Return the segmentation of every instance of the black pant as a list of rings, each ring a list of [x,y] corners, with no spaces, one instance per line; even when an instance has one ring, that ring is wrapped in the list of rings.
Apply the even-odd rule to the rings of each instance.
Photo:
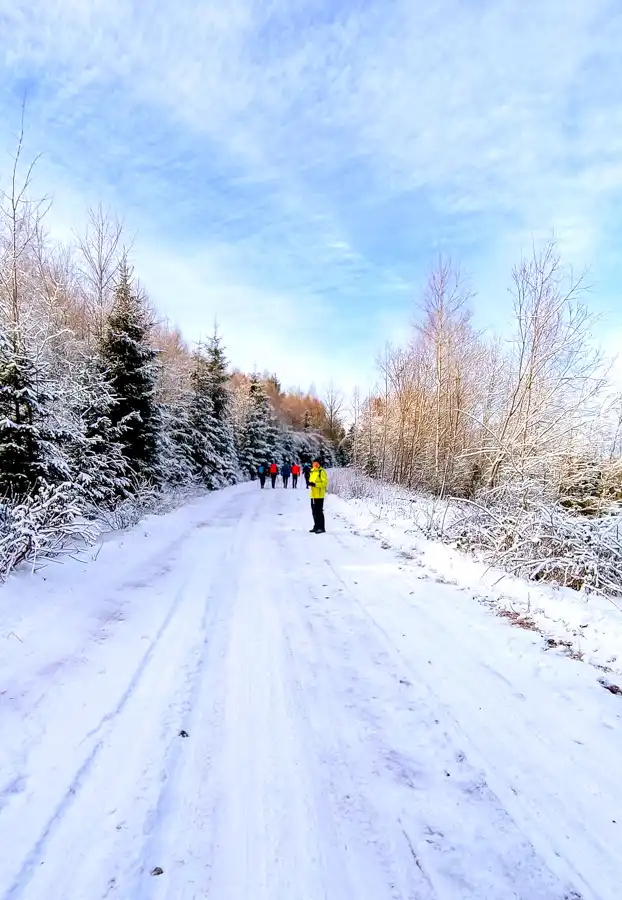
[[[311,505],[314,524],[315,529],[319,531],[325,531],[324,502],[324,498],[319,499],[311,499]]]
[[[283,476],[283,484],[284,488],[287,488],[288,484],[289,476]]]
[[[305,479],[306,487],[308,490],[310,482],[309,480],[309,476],[305,474]]]
[[[297,488],[298,476],[299,475],[293,475],[292,478],[292,486],[293,488]]]
[[[259,474],[259,479],[262,490],[263,489],[265,485],[266,478],[265,474],[261,473],[263,474]]]
[[[271,478],[272,488],[275,488],[277,475],[275,474],[271,474]]]

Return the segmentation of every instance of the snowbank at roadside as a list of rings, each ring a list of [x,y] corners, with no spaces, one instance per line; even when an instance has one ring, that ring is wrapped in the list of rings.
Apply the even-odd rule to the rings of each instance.
[[[439,541],[427,539],[421,532],[434,532],[434,522],[440,511],[431,499],[411,494],[390,485],[378,485],[375,496],[346,499],[331,495],[331,509],[358,533],[370,535],[383,542],[384,547],[401,551],[405,560],[434,572],[440,581],[469,588],[466,597],[489,607],[515,623],[541,632],[544,637],[544,649],[551,652],[563,652],[602,668],[607,679],[607,672],[622,675],[622,604],[619,600],[515,577],[482,562]],[[443,515],[451,516],[457,514],[450,507]]]

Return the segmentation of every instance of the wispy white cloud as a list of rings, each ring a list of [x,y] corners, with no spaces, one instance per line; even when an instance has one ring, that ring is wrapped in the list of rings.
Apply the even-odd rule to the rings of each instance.
[[[22,86],[31,84],[32,142],[50,152],[49,177],[81,196],[105,195],[139,232],[144,279],[172,317],[181,316],[191,331],[211,322],[215,311],[234,326],[233,348],[248,366],[257,347],[285,368],[284,379],[295,380],[298,369],[360,371],[363,355],[401,329],[430,253],[439,246],[465,257],[477,280],[501,271],[533,237],[556,232],[562,250],[572,262],[612,266],[611,248],[620,241],[617,211],[622,192],[622,109],[618,87],[622,82],[622,11],[614,0],[498,0],[456,0],[329,3],[325,0],[234,0],[227,4],[190,0],[154,5],[127,0],[0,0],[0,30],[11,37],[3,73],[13,79],[13,106]],[[605,274],[602,306],[616,308]],[[183,300],[166,293],[183,282]]]

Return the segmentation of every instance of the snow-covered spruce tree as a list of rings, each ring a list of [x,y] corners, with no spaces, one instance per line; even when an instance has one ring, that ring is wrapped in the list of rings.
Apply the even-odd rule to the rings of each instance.
[[[94,505],[111,508],[130,491],[130,469],[124,454],[122,425],[113,424],[117,400],[97,358],[92,356],[86,358],[79,369],[73,373],[69,414],[73,420],[73,427],[68,428],[69,438],[67,452],[72,470],[74,483],[85,499]]]
[[[232,403],[231,391],[228,386],[227,359],[216,329],[207,344],[202,350],[205,360],[204,388],[212,403],[214,422],[213,439],[217,462],[216,476],[222,484],[234,484],[239,478],[239,462],[234,439]]]
[[[281,464],[285,461],[285,450],[283,440],[284,436],[282,428],[268,400],[269,406],[269,413],[267,423],[267,441],[269,449],[269,456],[271,460]]]
[[[198,346],[193,355],[194,366],[191,376],[192,392],[189,407],[189,444],[193,468],[203,484],[210,489],[222,487],[225,481],[222,475],[221,464],[217,448],[219,433],[212,395],[213,381],[203,346]]]
[[[355,425],[351,424],[345,436],[338,445],[337,452],[337,457],[338,465],[342,467],[351,467],[354,463],[354,449],[356,438]]]
[[[150,346],[148,314],[144,301],[134,289],[128,264],[125,258],[120,266],[113,307],[108,317],[101,345],[101,355],[105,373],[117,401],[111,412],[111,424],[122,429],[123,454],[133,475],[140,479],[155,480],[158,474],[158,443],[160,423],[159,411],[155,396],[155,365],[156,351]]]
[[[328,468],[333,467],[338,464],[333,443],[323,435],[317,432],[293,432],[292,436],[294,440],[295,452],[296,457],[303,463],[310,463],[317,459],[321,461],[324,466]]]
[[[312,433],[300,432],[294,432],[294,436],[296,452],[297,457],[302,464],[306,463],[310,464],[313,460],[314,446]]]
[[[159,462],[163,478],[168,484],[177,486],[188,485],[199,480],[197,469],[194,463],[194,456],[196,440],[190,420],[190,406],[191,400],[190,393],[186,392],[176,403],[161,403],[160,408],[161,425],[159,437]]]
[[[28,349],[19,325],[12,323],[0,330],[0,493],[21,498],[32,491],[42,480],[53,484],[70,478],[69,468],[60,451],[61,435],[49,413],[53,397],[47,386],[49,381],[42,366],[33,353]]]
[[[282,462],[290,464],[296,461],[298,456],[297,447],[293,432],[287,428],[281,432],[281,446]]]
[[[332,468],[336,466],[336,456],[334,446],[331,440],[330,440],[320,433],[317,437],[317,454],[323,466],[327,468]]]
[[[240,462],[244,472],[253,479],[256,477],[257,467],[262,463],[269,462],[273,451],[272,442],[272,413],[266,392],[258,376],[254,373],[250,379],[248,391],[248,402],[245,418],[241,426],[240,435]]]

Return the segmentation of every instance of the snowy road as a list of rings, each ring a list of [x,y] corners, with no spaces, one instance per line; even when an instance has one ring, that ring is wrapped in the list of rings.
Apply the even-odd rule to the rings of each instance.
[[[311,536],[307,493],[242,486],[199,500],[105,545],[95,563],[49,568],[42,576],[21,575],[0,594],[0,899],[5,900],[192,900],[472,900],[619,900],[622,888],[622,701],[599,688],[591,667],[540,652],[537,637],[495,618],[459,589],[351,531],[328,514],[329,535]]]

